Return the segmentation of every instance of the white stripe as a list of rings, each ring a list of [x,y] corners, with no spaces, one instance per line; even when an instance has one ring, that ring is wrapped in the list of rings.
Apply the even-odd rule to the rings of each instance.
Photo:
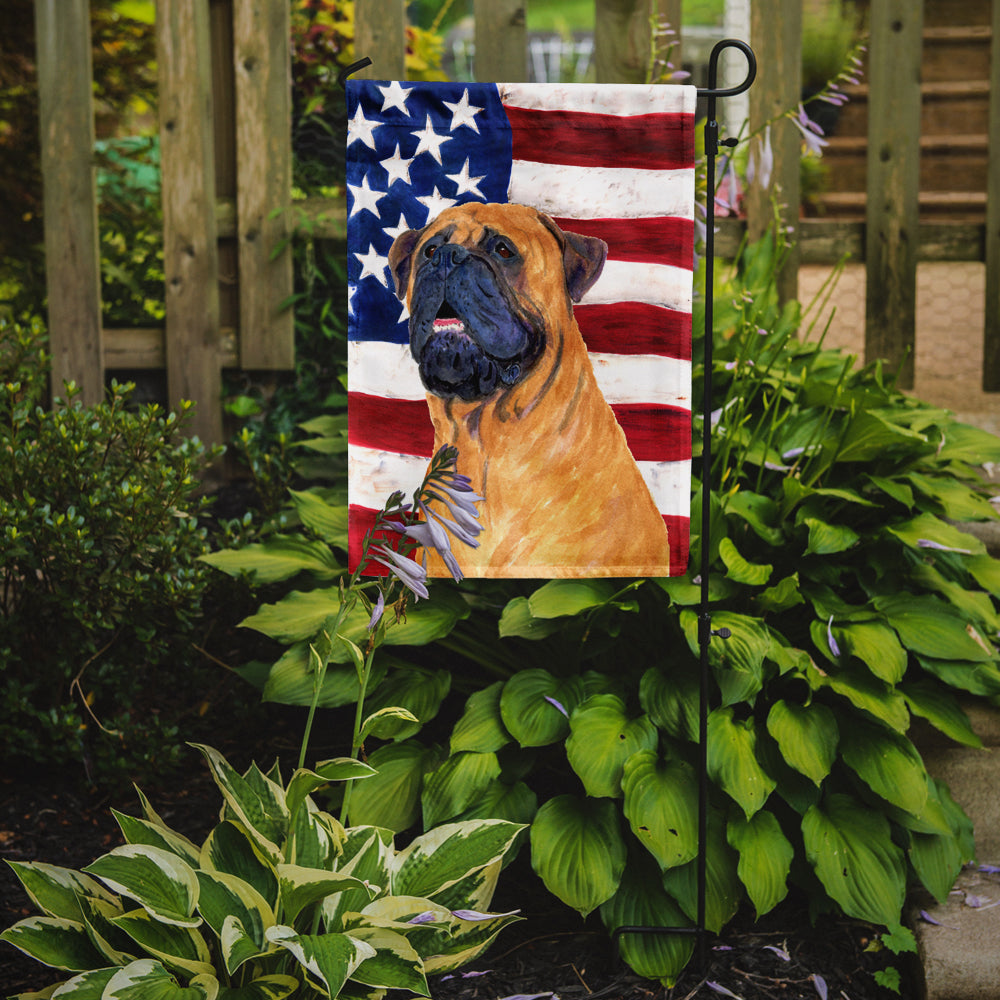
[[[609,403],[651,403],[691,409],[691,365],[689,361],[653,355],[624,355],[593,352],[590,357],[599,388]],[[350,391],[399,400],[423,400],[426,395],[415,364],[410,356],[408,346],[377,341],[350,341],[348,345],[348,384]]]
[[[607,260],[596,284],[582,297],[581,304],[640,302],[662,306],[669,309],[689,313],[692,308],[692,271],[671,265],[652,263]]]
[[[524,204],[556,217],[589,218],[631,218],[673,216],[689,220],[694,218],[694,169],[650,170],[614,167],[585,167],[514,160],[511,166],[511,178],[508,191],[508,202]]]
[[[680,113],[695,114],[697,91],[693,86],[636,85],[618,86],[583,84],[545,84],[506,83],[497,85],[501,102],[506,105],[532,110],[561,110],[577,112],[625,115],[660,113]]]
[[[349,503],[378,511],[394,491],[401,490],[410,498],[419,487],[427,470],[428,458],[385,452],[350,444],[348,451],[349,459]],[[690,475],[690,459],[671,462],[653,462],[643,461],[637,463],[659,512],[664,515],[689,516],[691,480]]]

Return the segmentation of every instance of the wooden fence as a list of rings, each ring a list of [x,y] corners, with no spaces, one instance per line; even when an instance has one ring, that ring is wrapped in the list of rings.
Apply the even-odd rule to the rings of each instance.
[[[157,17],[166,286],[166,329],[104,330],[101,326],[87,0],[36,0],[50,325],[54,386],[73,378],[89,402],[99,398],[109,369],[166,369],[169,401],[188,398],[198,403],[196,432],[206,441],[222,441],[221,369],[276,371],[293,365],[292,315],[280,307],[292,290],[291,255],[285,245],[291,229],[289,0],[157,0]],[[867,269],[866,357],[883,357],[895,365],[910,351],[903,384],[912,384],[917,261],[985,261],[987,269],[983,381],[987,391],[1000,391],[1000,56],[1000,0],[993,0],[987,210],[985,223],[921,223],[918,216],[920,65],[923,3],[916,0],[870,0],[867,214],[863,222],[785,218],[797,232],[796,246],[781,279],[784,296],[795,295],[799,263],[835,262],[848,252]],[[751,128],[799,102],[802,0],[752,0],[751,37],[760,70],[750,94]],[[681,24],[682,0],[595,0],[595,67],[599,82],[641,82],[649,59],[649,6],[673,25]],[[525,4],[531,0],[474,0],[477,79],[527,79]],[[748,192],[746,222],[725,219],[716,246],[720,254],[732,253],[745,228],[758,235],[772,217],[771,197],[798,206],[800,137],[790,122],[774,130],[775,168],[768,189]],[[356,51],[374,60],[367,76],[405,79],[405,0],[356,0]],[[345,203],[314,201],[298,207],[316,237],[344,238]]]

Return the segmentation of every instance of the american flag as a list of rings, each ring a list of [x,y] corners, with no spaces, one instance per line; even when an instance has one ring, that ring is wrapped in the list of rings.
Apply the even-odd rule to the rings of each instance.
[[[694,217],[694,87],[654,85],[405,83],[351,80],[347,85],[348,119],[347,155],[349,326],[348,330],[350,563],[358,564],[362,539],[388,495],[399,488],[410,494],[419,486],[433,449],[433,434],[422,384],[408,348],[407,308],[396,296],[386,256],[396,235],[424,227],[445,207],[470,201],[521,203],[549,214],[563,230],[602,238],[610,248],[602,276],[574,309],[601,390],[615,414],[669,532],[671,573],[684,574],[688,557],[691,444],[691,318]]]

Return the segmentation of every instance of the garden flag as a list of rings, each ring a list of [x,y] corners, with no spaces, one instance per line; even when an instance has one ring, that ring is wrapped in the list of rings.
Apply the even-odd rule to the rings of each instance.
[[[348,113],[349,483],[351,566],[358,564],[364,533],[391,492],[419,488],[431,457],[444,444],[458,448],[457,469],[480,497],[478,545],[451,547],[464,575],[494,577],[668,576],[686,572],[691,484],[691,318],[694,215],[694,87],[652,85],[406,83],[351,80],[347,86]],[[443,565],[431,559],[430,575],[443,575]]]

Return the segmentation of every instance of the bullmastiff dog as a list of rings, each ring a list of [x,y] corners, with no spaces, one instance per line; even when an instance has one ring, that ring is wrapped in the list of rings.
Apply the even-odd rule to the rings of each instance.
[[[601,273],[608,252],[604,241],[562,231],[549,217],[524,205],[470,203],[447,209],[424,229],[406,231],[397,237],[388,255],[397,293],[409,306],[410,349],[425,387],[435,435],[434,450],[447,443],[459,448],[458,469],[486,499],[479,507],[483,528],[477,549],[458,544],[452,549],[467,576],[561,577],[666,575],[669,562],[668,533],[611,409],[599,388],[572,309]],[[444,565],[432,557],[428,572],[442,576]]]

